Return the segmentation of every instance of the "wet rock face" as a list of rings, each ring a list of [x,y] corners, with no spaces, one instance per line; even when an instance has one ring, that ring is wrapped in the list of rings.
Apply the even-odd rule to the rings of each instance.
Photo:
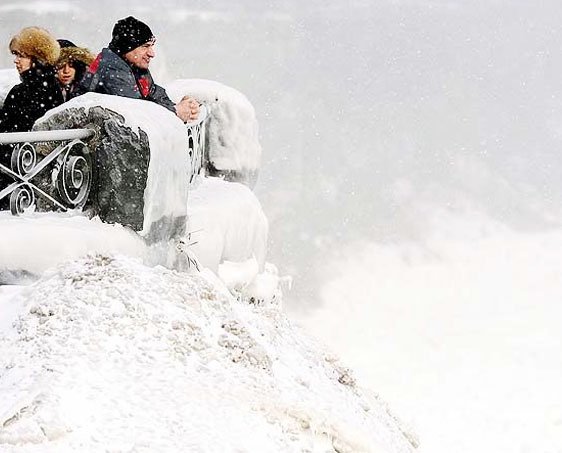
[[[93,170],[91,191],[85,209],[90,210],[93,215],[99,215],[102,221],[110,223],[119,223],[139,232],[143,227],[144,192],[146,184],[150,159],[150,149],[147,135],[140,129],[138,135],[124,124],[124,118],[114,111],[101,107],[93,107],[87,110],[83,107],[65,109],[36,125],[33,130],[69,129],[74,128],[89,128],[95,131],[95,137],[86,142],[92,153]],[[38,201],[38,210],[48,210],[53,208],[44,200]],[[55,190],[53,186],[46,183],[45,190]]]
[[[98,207],[98,213],[103,220],[112,223],[121,223],[138,231],[142,229],[143,222],[144,191],[146,184],[150,155],[148,136],[141,130],[138,135],[119,124],[112,118],[104,122],[100,145],[95,147],[94,158],[94,184],[91,199],[94,205]]]

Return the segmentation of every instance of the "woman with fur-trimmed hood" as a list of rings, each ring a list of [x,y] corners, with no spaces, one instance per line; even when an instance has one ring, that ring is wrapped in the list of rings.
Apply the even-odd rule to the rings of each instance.
[[[60,46],[54,37],[47,31],[38,27],[28,27],[23,29],[10,40],[9,48],[14,57],[14,63],[19,73],[21,82],[13,87],[8,94],[0,111],[0,132],[13,132],[30,131],[35,121],[42,116],[49,110],[61,104],[63,99],[55,74],[55,65],[60,55]]]
[[[78,47],[70,41],[59,38],[58,42],[61,48],[61,53],[56,65],[57,71],[57,78],[59,82],[64,101],[67,101],[76,95],[76,89],[90,64],[94,61],[95,57],[87,48]]]

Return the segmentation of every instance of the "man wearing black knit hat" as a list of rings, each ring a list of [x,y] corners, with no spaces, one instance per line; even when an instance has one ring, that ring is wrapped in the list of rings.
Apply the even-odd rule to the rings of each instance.
[[[153,82],[149,69],[150,61],[155,55],[154,48],[155,38],[149,26],[133,17],[129,16],[118,21],[113,28],[112,39],[107,48],[103,49],[89,68],[80,85],[80,92],[86,92],[90,91],[152,101],[175,113],[184,122],[196,119],[199,112],[199,104],[193,99],[186,97],[176,104],[171,101],[163,88]]]

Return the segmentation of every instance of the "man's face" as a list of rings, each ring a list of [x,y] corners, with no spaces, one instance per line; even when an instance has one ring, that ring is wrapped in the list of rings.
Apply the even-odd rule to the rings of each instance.
[[[123,56],[126,61],[135,66],[142,69],[148,69],[151,60],[155,55],[154,46],[156,41],[152,40],[124,54]]]

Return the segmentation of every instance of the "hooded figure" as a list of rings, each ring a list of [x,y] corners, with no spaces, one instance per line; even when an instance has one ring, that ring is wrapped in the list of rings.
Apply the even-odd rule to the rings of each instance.
[[[60,46],[54,37],[47,31],[38,27],[28,27],[23,29],[10,40],[9,48],[14,57],[14,62],[20,76],[21,83],[13,87],[8,94],[0,113],[0,132],[13,132],[30,131],[35,121],[42,116],[49,110],[61,104],[63,100],[55,75],[55,66],[60,54]]]
[[[80,94],[89,91],[152,101],[176,113],[176,106],[169,98],[163,88],[155,84],[148,68],[150,61],[154,56],[153,46],[156,40],[149,26],[131,16],[118,21],[113,28],[112,39],[107,48],[103,49],[88,69],[79,87]]]
[[[94,61],[95,57],[88,49],[79,47],[69,41],[60,39],[58,41],[61,48],[61,53],[56,65],[57,71],[57,78],[59,82],[61,91],[64,101],[68,100],[76,95],[76,90],[86,71],[89,65]]]

